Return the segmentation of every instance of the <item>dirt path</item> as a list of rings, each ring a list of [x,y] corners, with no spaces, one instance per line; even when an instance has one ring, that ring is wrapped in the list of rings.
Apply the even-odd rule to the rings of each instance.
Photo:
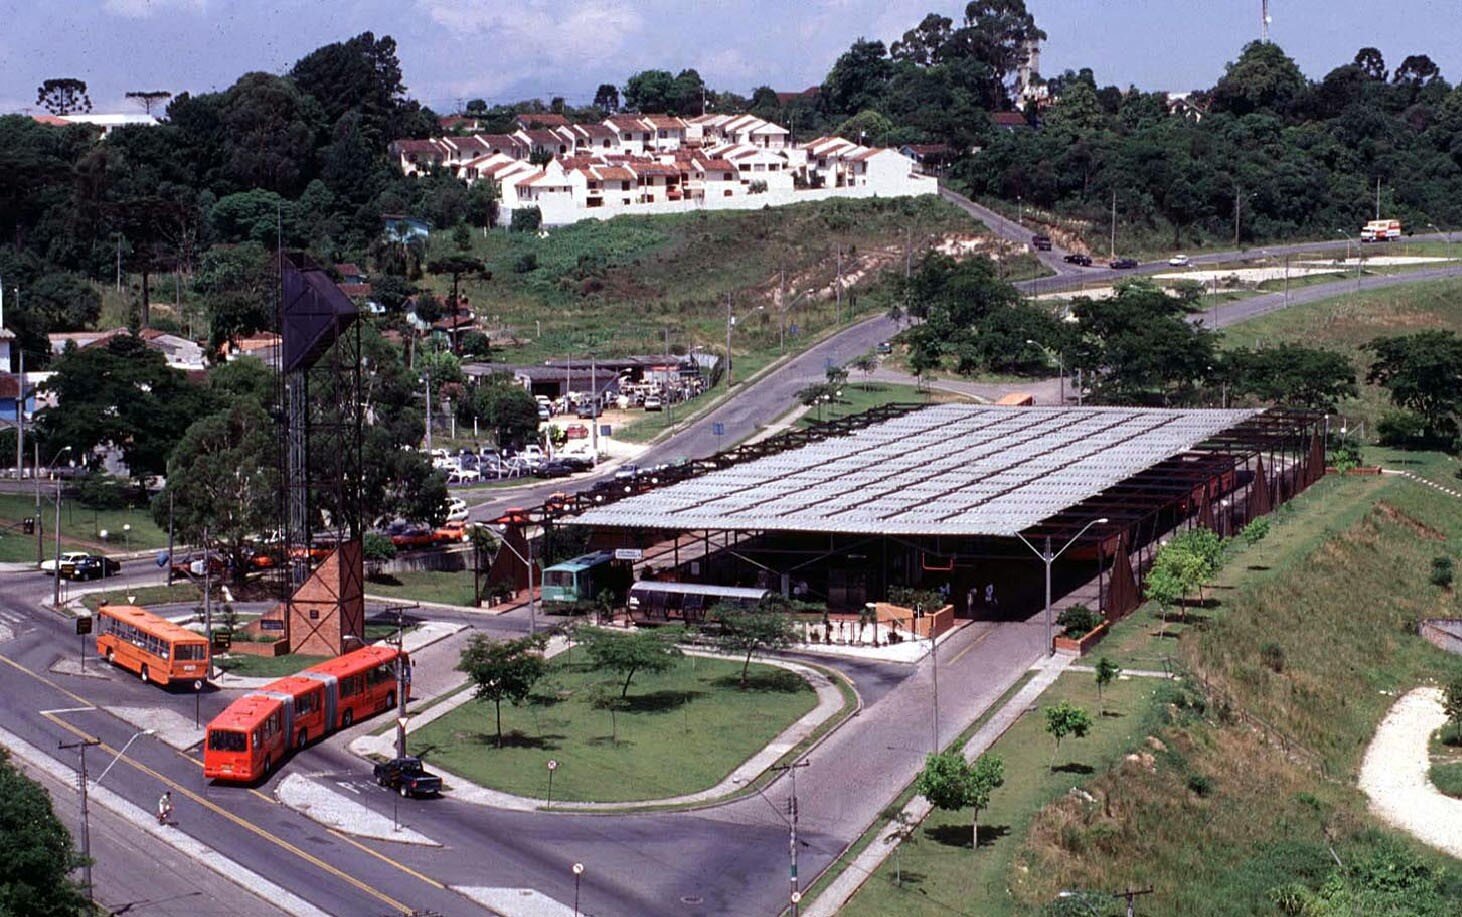
[[[1444,795],[1430,783],[1428,743],[1431,734],[1445,723],[1441,689],[1428,687],[1415,689],[1398,700],[1384,718],[1365,753],[1358,784],[1370,799],[1372,811],[1386,822],[1455,857],[1462,858],[1462,800]]]

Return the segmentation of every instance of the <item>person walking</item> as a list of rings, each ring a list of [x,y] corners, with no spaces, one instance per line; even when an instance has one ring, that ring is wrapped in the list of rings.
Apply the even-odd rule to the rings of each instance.
[[[160,797],[157,804],[157,817],[159,825],[165,825],[169,824],[172,813],[172,804],[170,791],[164,791]]]

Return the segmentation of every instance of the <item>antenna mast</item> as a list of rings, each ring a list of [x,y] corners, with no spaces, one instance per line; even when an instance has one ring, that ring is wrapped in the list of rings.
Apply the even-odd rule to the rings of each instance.
[[[1262,9],[1261,12],[1261,41],[1264,43],[1269,43],[1269,25],[1272,20],[1269,11],[1269,0],[1261,0]]]

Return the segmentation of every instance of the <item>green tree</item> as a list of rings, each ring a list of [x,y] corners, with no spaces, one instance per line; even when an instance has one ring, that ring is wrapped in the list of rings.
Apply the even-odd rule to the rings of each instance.
[[[1099,693],[1099,702],[1104,701],[1104,689],[1116,680],[1122,668],[1105,656],[1101,656],[1095,667],[1095,678]]]
[[[622,675],[624,679],[620,694],[621,698],[626,697],[634,675],[640,672],[655,674],[668,672],[677,665],[682,654],[675,642],[680,633],[672,628],[624,633],[596,630],[586,633],[583,643],[594,668],[607,670]]]
[[[54,395],[58,404],[38,411],[36,424],[42,440],[57,449],[68,444],[78,458],[92,456],[99,447],[119,450],[131,474],[137,478],[164,473],[168,456],[203,404],[203,393],[189,382],[181,371],[170,368],[161,352],[149,348],[141,338],[124,333],[81,350],[70,349],[55,360],[53,376],[42,384],[42,390]]]
[[[982,755],[970,764],[958,751],[928,754],[925,766],[916,779],[915,790],[939,810],[952,811],[968,808],[972,809],[972,851],[978,848],[978,826],[980,812],[988,806],[992,792],[1004,783],[1003,760],[991,754]]]
[[[0,747],[0,835],[5,853],[0,859],[0,914],[31,915],[38,917],[78,916],[95,913],[82,890],[67,874],[79,864],[68,832],[54,813],[49,796],[41,786],[29,779],[12,764],[7,751]]]
[[[619,110],[620,95],[618,88],[612,84],[601,84],[596,91],[592,103],[593,107],[598,109],[605,117]]]
[[[83,80],[72,78],[53,78],[44,80],[37,90],[36,104],[42,107],[53,115],[61,116],[78,113],[84,113],[92,111],[92,103],[89,97],[87,83]]]
[[[1458,418],[1462,411],[1462,340],[1454,332],[1433,330],[1397,337],[1375,339],[1364,347],[1376,356],[1367,374],[1367,381],[1387,388],[1393,404],[1414,412],[1424,420],[1424,436],[1434,442],[1450,443],[1458,434]]]
[[[403,76],[396,53],[396,42],[389,36],[376,37],[369,30],[347,40],[322,46],[299,60],[289,73],[295,84],[320,105],[326,123],[334,124],[348,113],[358,113],[362,131],[376,149],[395,137],[409,135],[410,117],[417,105],[406,100]]]
[[[1308,82],[1296,63],[1276,43],[1255,41],[1245,46],[1238,60],[1228,65],[1225,74],[1212,91],[1213,110],[1241,115],[1263,110],[1286,115],[1308,90]]]
[[[721,607],[712,610],[712,616],[719,624],[721,629],[715,636],[716,647],[729,654],[745,654],[744,662],[739,682],[743,688],[747,685],[749,666],[754,653],[784,649],[796,643],[796,631],[790,616],[776,610],[739,611],[729,608]]]
[[[1055,748],[1052,759],[1053,770],[1055,758],[1058,753],[1062,739],[1069,735],[1079,738],[1084,737],[1092,726],[1092,719],[1087,711],[1063,699],[1055,705],[1044,708],[1045,730],[1055,739]]]
[[[869,351],[854,358],[849,365],[857,369],[864,374],[863,387],[866,391],[869,387],[871,376],[877,370],[879,363],[875,352]]]
[[[259,403],[245,398],[214,414],[203,417],[190,425],[168,459],[166,488],[153,499],[152,512],[159,525],[166,525],[170,514],[183,541],[201,545],[205,529],[210,540],[223,544],[236,580],[241,581],[247,568],[243,551],[250,536],[267,529],[276,521],[280,487],[277,443],[272,422]]]
[[[1452,728],[1453,735],[1458,743],[1462,743],[1462,677],[1454,677],[1445,687],[1443,701],[1443,709]]]
[[[1261,350],[1234,349],[1224,354],[1225,367],[1234,395],[1250,394],[1263,402],[1335,412],[1343,399],[1358,397],[1354,367],[1347,356],[1338,352],[1284,343],[1278,346]]]
[[[537,401],[508,375],[499,374],[480,381],[458,405],[458,419],[465,424],[476,420],[490,430],[494,444],[501,448],[516,446],[535,441],[540,423]]]
[[[542,654],[548,638],[543,635],[533,635],[510,640],[494,640],[484,634],[474,634],[461,653],[457,669],[465,673],[473,683],[476,699],[494,703],[495,712],[497,747],[502,748],[501,704],[505,699],[516,706],[528,698],[536,684],[547,671],[548,663]]]
[[[879,110],[893,70],[885,45],[880,41],[870,41],[860,38],[837,59],[822,85],[819,101],[826,112],[848,115],[870,109]]]
[[[1267,536],[1270,532],[1272,525],[1271,521],[1265,517],[1258,517],[1247,523],[1239,534],[1248,546],[1257,547]]]

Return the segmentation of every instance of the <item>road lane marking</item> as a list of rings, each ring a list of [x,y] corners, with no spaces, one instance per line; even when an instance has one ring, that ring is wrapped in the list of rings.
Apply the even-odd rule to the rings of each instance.
[[[953,665],[978,646],[992,634],[996,631],[994,627],[978,637],[968,646],[962,650],[952,659],[946,665]]]
[[[39,714],[49,717],[54,714],[62,714],[88,712],[98,709],[96,706],[86,706],[82,707],[58,708],[38,711]]]
[[[448,885],[414,870],[367,846],[334,828],[328,828],[327,832],[343,841],[399,870],[441,890],[448,890]]]
[[[103,742],[97,746],[140,772],[152,777],[184,797],[289,852],[308,863],[404,913],[412,912],[412,908],[296,846],[249,822],[178,783],[166,775],[121,754],[118,750]],[[89,703],[86,699],[59,686],[49,679],[6,657],[0,656],[1,661],[83,704]],[[89,740],[96,737],[56,716],[43,713],[47,720],[78,737]],[[250,791],[273,804],[278,804],[272,798],[255,790]],[[419,875],[404,867],[403,871],[413,875]],[[440,888],[446,887],[433,881]]]

